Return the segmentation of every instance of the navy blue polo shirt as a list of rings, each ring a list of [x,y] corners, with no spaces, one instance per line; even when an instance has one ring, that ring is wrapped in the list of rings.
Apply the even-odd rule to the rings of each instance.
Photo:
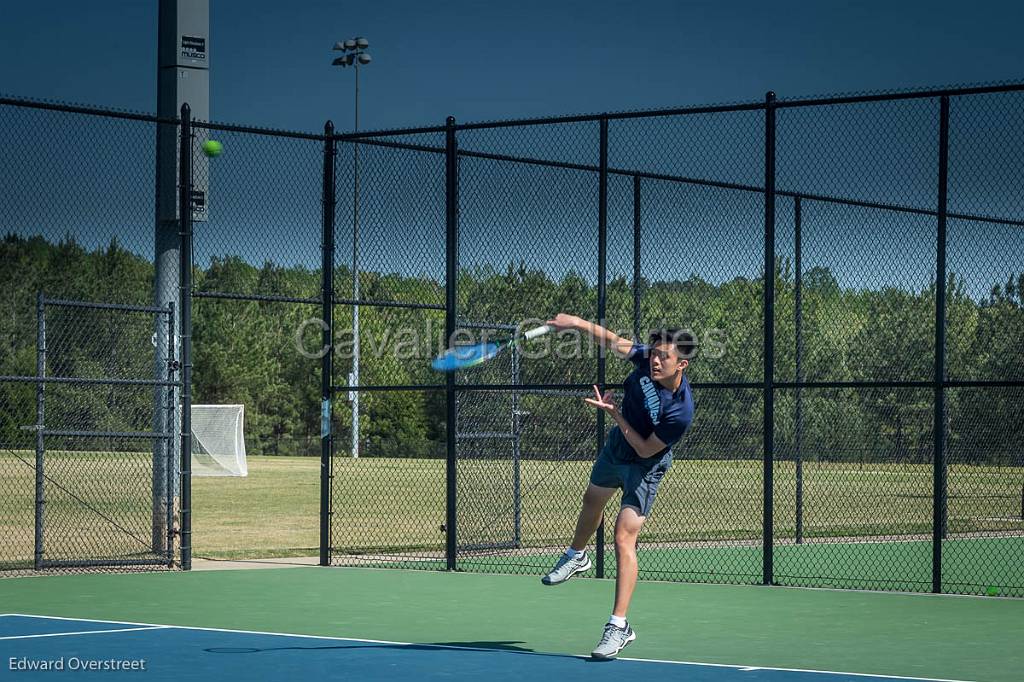
[[[640,458],[622,435],[617,425],[610,434],[611,441],[619,458],[628,461],[639,460],[652,465],[671,455],[671,446],[681,438],[691,425],[694,413],[694,403],[688,380],[684,374],[678,390],[673,392],[651,378],[649,347],[635,343],[628,358],[636,367],[625,379],[620,410],[627,423],[642,437],[646,439],[653,433],[668,446],[666,450],[649,458]]]

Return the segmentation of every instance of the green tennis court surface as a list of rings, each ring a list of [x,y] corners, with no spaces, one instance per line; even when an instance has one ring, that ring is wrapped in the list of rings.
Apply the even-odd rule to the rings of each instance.
[[[776,545],[774,549],[774,574],[777,581],[792,585],[821,585],[829,582],[836,587],[860,586],[867,589],[924,592],[931,591],[932,549],[931,540],[893,541],[862,541],[852,542],[835,541],[807,543],[802,545]],[[943,542],[943,592],[971,592],[1009,596],[1020,596],[1018,585],[1024,584],[1024,537],[997,538],[952,539]],[[760,546],[645,547],[642,542],[639,553],[640,574],[644,579],[682,580],[704,582],[760,582],[762,554]],[[559,558],[556,553],[513,558],[508,556],[480,557],[461,560],[460,565],[467,570],[509,572],[509,564],[543,573]],[[1006,561],[979,572],[982,556],[1006,556]],[[615,569],[614,554],[608,551],[606,569],[609,573]]]
[[[78,655],[151,656],[181,673],[181,678],[240,674],[231,666],[242,665],[263,673],[281,664],[290,676],[334,669],[379,679],[417,679],[445,672],[448,679],[478,678],[482,670],[525,675],[599,675],[594,671],[622,665],[621,674],[642,674],[624,661],[595,666],[581,657],[591,650],[608,615],[613,586],[608,580],[578,579],[552,589],[541,586],[537,577],[349,568],[292,568],[271,570],[111,575],[93,574],[0,579],[1,613],[72,618],[126,624],[124,633],[25,638],[25,634],[40,634],[38,620],[20,620],[2,633],[4,657]],[[630,616],[639,639],[622,654],[632,659],[726,665],[643,669],[648,679],[794,680],[805,671],[826,671],[813,679],[848,679],[852,673],[957,680],[1017,681],[1024,666],[1024,601],[1008,599],[648,582],[639,585]],[[269,636],[308,635],[346,640],[317,643],[202,635],[180,630],[152,632],[150,625],[241,631]],[[349,639],[399,643],[381,651],[352,648]],[[74,627],[45,625],[59,632],[119,628],[115,625],[89,623]],[[436,645],[503,654],[479,660]]]

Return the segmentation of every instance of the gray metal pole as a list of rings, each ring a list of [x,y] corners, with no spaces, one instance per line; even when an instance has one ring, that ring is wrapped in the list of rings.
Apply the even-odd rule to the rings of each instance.
[[[640,256],[641,244],[641,178],[636,174],[633,178],[633,267],[632,284],[633,306],[633,334],[635,340],[640,340],[641,303],[641,297],[639,288],[641,276],[641,260]]]
[[[173,455],[176,450],[174,438],[166,439],[160,438],[153,441],[151,472],[152,507],[151,518],[151,541],[153,554],[159,554],[165,551],[170,541],[168,518],[172,512],[174,491],[172,471],[174,471]],[[173,323],[168,325],[161,314],[154,316],[155,354],[155,378],[165,381],[169,376],[169,369],[174,357]],[[176,392],[171,386],[161,385],[154,389],[153,431],[160,433],[174,432],[177,414],[173,408]],[[162,296],[158,294],[157,304],[170,308],[170,315],[174,315],[176,295]],[[164,273],[158,277],[161,286],[167,285],[170,273]],[[177,248],[168,253],[177,259]],[[169,254],[165,251],[159,258]]]
[[[34,568],[39,571],[42,567],[44,547],[44,512],[45,508],[44,467],[45,463],[43,430],[44,428],[45,384],[43,380],[45,376],[45,357],[46,351],[45,336],[45,313],[43,292],[37,293],[37,366],[36,403],[37,412],[36,419],[35,444],[36,448],[35,477],[35,531]]]
[[[324,128],[324,148],[322,194],[323,215],[322,234],[322,314],[325,327],[322,337],[323,347],[328,350],[321,360],[321,421],[320,442],[321,446],[320,507],[320,566],[329,566],[331,559],[331,512],[333,435],[332,420],[334,389],[333,373],[334,291],[335,205],[336,183],[335,179],[336,147],[333,122],[327,121]]]
[[[353,317],[353,358],[350,387],[359,387],[360,349],[360,328],[359,321],[360,309],[359,305],[360,293],[358,257],[359,227],[359,146],[357,142],[353,144],[354,160],[353,230],[353,252],[352,259],[353,281]],[[352,390],[352,402],[351,454],[354,459],[359,456],[359,400],[360,394],[358,390]],[[359,132],[359,62],[358,57],[355,61],[355,131]]]
[[[165,120],[177,118],[184,103],[188,102],[192,118],[208,121],[210,117],[210,97],[209,78],[211,59],[209,23],[209,0],[158,0],[157,82],[157,114]],[[163,309],[172,304],[176,312],[175,327],[181,332],[184,309],[179,293],[181,285],[179,279],[180,207],[178,198],[179,129],[174,123],[157,123],[156,129],[156,207],[154,249],[154,305]],[[180,443],[176,437],[169,447],[169,454],[159,440],[154,440],[152,456],[152,548],[155,553],[163,550],[166,528],[162,506],[170,503],[172,512],[179,479]],[[180,412],[175,409],[167,418],[161,414],[167,401],[177,404],[180,395],[174,387],[158,387],[154,392],[153,431],[176,432],[180,430]],[[205,221],[209,197],[205,156],[193,160],[193,178],[191,191],[202,197],[202,203],[190,207],[192,221]],[[169,326],[157,323],[153,329],[156,335],[155,364],[156,376],[163,376],[177,341],[174,337],[167,338]],[[168,479],[172,487],[166,489]]]
[[[802,452],[803,430],[802,388],[798,385],[803,381],[802,362],[803,350],[802,315],[802,206],[800,197],[796,197],[794,204],[795,246],[795,332],[796,352],[795,369],[797,386],[795,397],[795,452],[796,474],[796,544],[803,544],[803,465]]]
[[[155,232],[155,268],[154,305],[160,307],[173,306],[176,311],[182,310],[179,295],[180,225],[179,220],[167,220],[158,215],[164,208],[158,208]],[[153,441],[151,474],[152,478],[152,516],[151,541],[154,554],[166,546],[167,527],[165,521],[167,511],[163,507],[170,501],[173,508],[175,459],[179,452],[177,438],[168,442],[158,439]],[[159,432],[176,432],[179,422],[177,410],[166,412],[166,405],[177,403],[178,392],[172,386],[157,386],[154,392],[154,407],[153,430]],[[155,376],[162,377],[166,375],[176,340],[168,335],[170,328],[156,315],[154,328],[155,340]],[[177,182],[177,153],[160,152],[157,174],[159,183],[170,182],[174,187]],[[157,124],[161,127],[176,128],[170,124]],[[169,479],[172,483],[170,491],[165,488]],[[175,327],[181,329],[180,320],[176,320]],[[162,133],[176,136],[176,131]]]
[[[173,503],[174,493],[173,473],[175,469],[172,458],[176,450],[175,444],[177,440],[174,429],[176,418],[176,396],[173,387],[165,387],[163,394],[165,402],[163,411],[164,417],[164,432],[169,436],[162,439],[165,460],[164,519],[165,529],[166,555],[169,568],[173,567],[174,552],[173,519],[174,507]],[[170,381],[178,371],[174,345],[176,308],[172,301],[168,306],[167,323],[169,347],[168,351],[169,361],[164,373],[157,376]]]
[[[607,118],[602,118],[599,123],[598,232],[597,319],[601,326],[607,326],[606,313],[607,217],[609,128]],[[595,540],[596,572],[597,578],[603,578],[605,570],[604,558],[605,550],[605,526],[603,516],[597,530]],[[606,388],[606,352],[604,346],[598,345],[597,381],[603,395]],[[600,453],[605,443],[605,411],[597,410],[597,424],[596,443],[597,453]]]
[[[948,156],[950,99],[944,95],[940,101],[938,177],[937,236],[935,330],[933,442],[933,520],[932,591],[939,594],[942,590],[942,543],[947,533],[947,482],[946,459],[946,411],[944,383],[946,379],[946,313]]]
[[[762,583],[768,585],[773,584],[774,506],[773,490],[774,460],[774,321],[775,237],[775,93],[770,91],[765,96],[765,190],[764,314],[763,377],[764,384],[763,445],[763,510]]]
[[[446,262],[445,345],[450,349],[455,332],[457,315],[458,239],[458,166],[457,143],[454,117],[449,116],[446,120],[446,174],[445,179],[446,201]],[[453,373],[448,373],[445,378],[446,406],[446,563],[447,571],[457,570],[457,460],[456,437],[457,424],[456,389]]]
[[[520,405],[519,392],[517,388],[513,388],[511,393],[512,411],[511,427],[512,431],[513,491],[513,547],[518,548],[522,547],[521,517],[521,436]],[[520,384],[520,357],[518,347],[514,346],[511,350],[511,379],[514,387]]]
[[[180,538],[181,566],[183,570],[191,570],[191,451],[192,447],[191,412],[192,396],[191,392],[192,370],[191,340],[192,326],[191,299],[192,277],[192,216],[191,205],[192,183],[191,148],[192,143],[191,110],[187,103],[181,107],[181,135],[179,153],[179,210],[181,234],[179,273],[181,308],[181,378],[182,384],[180,450],[181,469],[180,520]]]

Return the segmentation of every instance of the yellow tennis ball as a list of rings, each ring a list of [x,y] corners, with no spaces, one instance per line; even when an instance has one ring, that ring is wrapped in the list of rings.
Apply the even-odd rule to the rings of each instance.
[[[215,157],[220,155],[223,151],[223,146],[219,141],[213,140],[208,140],[203,143],[202,147],[203,151],[207,157]]]

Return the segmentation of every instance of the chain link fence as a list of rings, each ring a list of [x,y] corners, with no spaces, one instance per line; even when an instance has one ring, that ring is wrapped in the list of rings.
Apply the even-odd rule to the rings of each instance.
[[[987,187],[1001,188],[1024,171],[1024,154],[1012,141],[974,143],[994,119],[1003,138],[1020,127],[1020,89],[983,93],[926,93],[748,104],[666,113],[455,126],[458,166],[458,318],[502,324],[565,309],[642,340],[646,330],[667,324],[690,327],[704,343],[692,370],[699,414],[641,538],[641,577],[1020,595],[1022,473],[990,450],[998,428],[966,450],[956,446],[977,423],[955,415],[989,407],[1013,424],[1021,418],[1004,392],[1020,389],[1017,355],[998,344],[1018,335],[1020,251],[998,246],[1017,243],[1022,226],[1012,190],[988,192],[966,168],[986,167]],[[585,455],[555,462],[536,491],[522,484],[530,460],[549,462],[540,443],[512,442],[477,425],[508,424],[513,394],[525,402],[533,390],[565,391],[621,381],[629,367],[591,355],[522,365],[512,391],[498,400],[487,395],[508,390],[508,372],[495,366],[460,376],[458,413],[496,443],[457,441],[459,568],[543,573],[568,541],[587,471],[606,425],[572,419],[572,407],[545,399],[562,428],[570,424]],[[546,535],[529,533],[551,507],[560,510]],[[607,546],[597,572],[614,575],[614,554]],[[964,369],[1010,362],[1011,367],[984,375]],[[994,327],[981,326],[993,307],[1003,315]],[[971,236],[956,233],[959,222],[975,223]],[[986,165],[978,148],[995,153]],[[969,257],[957,240],[972,242]]]
[[[0,104],[0,144],[5,151],[0,198],[0,287],[5,292],[0,308],[0,544],[0,575],[15,575],[34,570],[72,571],[164,569],[171,565],[175,523],[173,395],[180,379],[175,366],[177,314],[161,295],[177,288],[177,281],[157,280],[154,265],[154,229],[157,117],[125,112],[105,112],[53,104],[5,99]]]
[[[335,223],[334,335],[333,434],[330,546],[333,565],[428,567],[444,566],[446,506],[445,483],[446,404],[440,381],[427,361],[441,347],[445,334],[445,212],[444,177],[443,134],[424,134],[405,147],[390,147],[387,140],[363,141],[336,140]]]
[[[1024,454],[1021,446],[1024,314],[1024,204],[1016,189],[1024,172],[1024,86],[1016,85],[765,101],[673,110],[439,126],[399,131],[305,134],[3,100],[0,136],[15,153],[3,204],[5,280],[13,294],[0,326],[5,338],[1,387],[4,455],[34,450],[35,403],[35,294],[162,308],[180,282],[160,266],[160,229],[152,242],[152,207],[165,223],[171,194],[154,196],[157,153],[123,155],[124,142],[153,151],[158,128],[186,129],[185,151],[193,167],[187,194],[192,335],[190,401],[244,403],[251,456],[272,455],[304,472],[245,498],[214,488],[197,494],[272,507],[287,536],[256,530],[227,554],[318,553],[323,564],[543,573],[569,542],[588,472],[611,424],[581,401],[593,385],[620,386],[631,366],[568,334],[449,378],[430,371],[429,361],[455,333],[462,341],[509,333],[517,324],[565,310],[642,341],[652,327],[681,326],[696,334],[701,352],[689,371],[697,406],[693,430],[683,439],[640,540],[640,578],[1024,595]],[[5,567],[30,568],[32,539],[29,482],[6,476],[0,558]],[[196,498],[195,553],[216,555],[216,539],[234,533]],[[597,534],[598,575],[616,574],[611,529]],[[148,403],[128,392],[106,401],[127,422]],[[199,148],[210,137],[223,142],[225,155],[206,160]],[[178,352],[173,344],[152,359],[157,367]],[[131,333],[119,333],[110,342],[136,344]]]
[[[9,529],[0,563],[4,571],[20,572],[28,569],[90,570],[171,567],[174,543],[173,393],[176,383],[176,360],[169,346],[158,353],[157,338],[167,345],[173,336],[173,309],[50,299],[38,294],[34,376],[3,376],[3,418],[4,526]]]

